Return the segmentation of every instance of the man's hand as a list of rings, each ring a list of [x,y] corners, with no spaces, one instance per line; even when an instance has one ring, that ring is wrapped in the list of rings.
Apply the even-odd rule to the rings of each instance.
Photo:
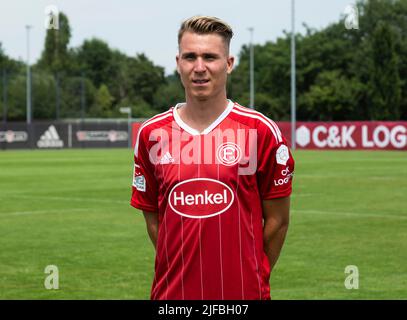
[[[157,242],[159,225],[158,220],[158,213],[156,212],[147,212],[143,210],[143,214],[146,222],[147,230],[147,231],[155,249]]]
[[[287,197],[270,200],[263,200],[263,216],[264,220],[263,235],[263,239],[264,249],[269,261],[270,267],[270,271],[272,270],[279,257],[281,249],[283,245],[288,228],[289,222],[290,197]]]

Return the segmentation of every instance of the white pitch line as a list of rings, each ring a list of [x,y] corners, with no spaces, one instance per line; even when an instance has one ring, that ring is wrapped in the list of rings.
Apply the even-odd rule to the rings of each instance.
[[[361,217],[372,218],[388,218],[404,220],[407,219],[407,214],[400,215],[386,214],[373,214],[369,213],[353,212],[335,212],[331,211],[309,210],[303,210],[293,209],[292,212],[295,212],[300,214],[302,213],[311,214],[330,215],[351,216]]]
[[[72,197],[67,197],[45,196],[35,196],[25,195],[15,194],[11,194],[6,197],[0,197],[0,199],[3,198],[7,198],[14,197],[12,198],[33,199],[58,200],[65,201],[89,202],[100,203],[113,203],[125,205],[130,204],[130,201],[113,200],[101,199],[84,198]],[[296,197],[306,197],[319,195],[315,193],[296,193],[291,196]]]
[[[103,203],[109,203],[126,204],[130,204],[130,201],[113,200],[103,199],[82,198],[74,197],[66,197],[46,196],[39,196],[19,195],[8,195],[7,198],[14,197],[12,198],[33,199],[40,199],[51,200],[72,201],[86,202]]]
[[[322,175],[320,174],[305,174],[297,173],[296,178],[296,179],[307,178],[319,179],[323,178],[324,179],[347,178],[354,178],[356,173],[354,174],[337,175],[331,174]],[[396,180],[405,180],[406,176],[402,174],[403,175],[394,176],[390,177],[380,176],[362,176],[360,177],[364,180],[385,180],[389,181]]]
[[[297,193],[292,193],[291,197],[302,197],[317,196],[322,194],[314,193],[307,193],[295,192]]]
[[[39,214],[56,213],[69,212],[76,211],[74,212],[87,211],[91,210],[93,209],[85,208],[73,208],[71,209],[60,209],[42,210],[26,211],[10,212],[12,213],[7,212],[3,213],[4,212],[0,212],[0,218],[5,217],[13,216],[30,215]]]

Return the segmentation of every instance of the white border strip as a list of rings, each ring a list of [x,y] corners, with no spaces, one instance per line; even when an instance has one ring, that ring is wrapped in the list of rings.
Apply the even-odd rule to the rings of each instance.
[[[270,129],[278,143],[282,142],[282,141],[281,137],[278,136],[275,130],[271,125],[271,124],[264,119],[257,115],[246,113],[241,112],[237,110],[232,110],[232,112],[240,115],[259,120],[265,124]]]
[[[237,104],[236,105],[236,109],[238,109],[243,112],[247,112],[245,113],[256,115],[262,118],[263,120],[267,121],[272,125],[276,132],[280,143],[282,141],[282,137],[281,132],[276,123],[272,120],[261,113],[250,109],[244,108],[241,106]]]

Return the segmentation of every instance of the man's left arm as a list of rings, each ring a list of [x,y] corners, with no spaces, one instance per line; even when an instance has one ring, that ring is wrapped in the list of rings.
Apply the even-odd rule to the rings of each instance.
[[[269,261],[270,267],[270,273],[277,261],[284,243],[289,224],[290,196],[282,198],[278,198],[270,200],[263,200],[262,204],[263,208],[263,216],[264,220],[263,233],[263,239],[264,249]]]

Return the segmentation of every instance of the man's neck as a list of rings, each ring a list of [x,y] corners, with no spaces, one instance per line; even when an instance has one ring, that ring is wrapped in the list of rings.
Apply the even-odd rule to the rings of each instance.
[[[186,97],[186,104],[182,108],[178,109],[178,113],[181,119],[189,126],[199,132],[203,131],[213,123],[224,111],[228,105],[228,101],[225,94],[221,96],[213,99],[203,100],[199,100],[195,98]]]

